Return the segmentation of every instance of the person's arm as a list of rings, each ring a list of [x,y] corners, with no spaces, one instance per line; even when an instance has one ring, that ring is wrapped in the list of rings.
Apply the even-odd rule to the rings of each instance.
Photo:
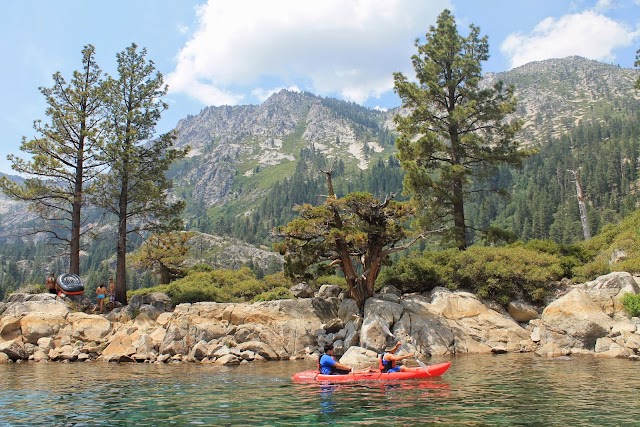
[[[386,361],[397,362],[406,359],[414,357],[414,353],[409,353],[405,355],[399,356],[397,356],[393,354],[387,353],[389,354],[385,355],[385,359]]]
[[[338,369],[345,370],[352,370],[352,368],[346,365],[340,363],[336,361],[334,367]]]

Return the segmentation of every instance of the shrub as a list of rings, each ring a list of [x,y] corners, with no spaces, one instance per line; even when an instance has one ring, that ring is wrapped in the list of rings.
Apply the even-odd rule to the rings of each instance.
[[[202,264],[197,264],[190,268],[189,271],[192,272],[209,272],[214,270],[215,269],[211,266],[212,265],[200,263]]]
[[[561,259],[556,255],[525,248],[520,244],[507,247],[471,247],[465,251],[451,250],[427,253],[402,259],[394,266],[383,271],[380,277],[380,286],[392,285],[404,292],[426,292],[437,286],[444,286],[450,289],[464,289],[472,292],[483,298],[491,299],[503,304],[520,297],[533,302],[541,301],[549,293],[552,283],[562,277],[563,269]]]
[[[413,254],[408,257],[400,259],[393,267],[383,269],[377,282],[377,289],[390,285],[395,287],[404,292],[424,292],[429,291],[436,287],[440,286],[453,287],[452,283],[447,281],[451,275],[450,268],[446,263],[443,265],[434,257],[432,253],[426,253],[422,256]]]
[[[285,299],[289,299],[293,298],[293,295],[289,289],[285,287],[277,287],[262,293],[253,298],[253,302],[264,301],[278,300]]]
[[[281,271],[275,273],[264,276],[262,280],[265,284],[266,288],[269,289],[280,287],[289,288],[294,285],[291,279],[284,274],[285,273]]]
[[[25,284],[20,287],[14,291],[8,292],[7,293],[7,294],[12,293],[17,293],[36,294],[41,293],[48,292],[44,285],[40,284]]]
[[[640,316],[640,295],[636,294],[626,293],[622,298],[622,303],[624,307],[626,312],[632,317],[636,317]]]
[[[335,285],[345,289],[347,288],[347,284],[345,278],[341,276],[333,275],[323,275],[311,281],[311,285],[316,288],[320,288],[320,286],[325,285]]]
[[[637,210],[618,224],[606,226],[603,231],[589,240],[578,245],[583,254],[584,265],[574,267],[574,278],[578,281],[585,281],[592,280],[596,277],[614,271],[626,271],[630,273],[640,273],[640,210]]]
[[[244,267],[238,270],[226,270],[192,269],[187,276],[168,284],[129,292],[128,296],[148,294],[152,292],[162,292],[167,294],[175,305],[182,303],[193,303],[202,301],[225,302],[237,302],[262,301],[287,298],[291,297],[288,287],[291,283],[280,273],[273,274],[265,277],[262,281],[257,279],[250,269]]]

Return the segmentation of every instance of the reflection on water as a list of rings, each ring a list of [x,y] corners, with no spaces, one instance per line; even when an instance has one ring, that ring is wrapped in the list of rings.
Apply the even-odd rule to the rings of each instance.
[[[454,357],[452,367],[443,377],[425,381],[377,382],[346,384],[292,383],[290,377],[294,372],[312,368],[313,362],[275,362],[229,367],[190,364],[170,365],[86,363],[45,363],[0,365],[0,426],[56,426],[279,426],[354,425],[436,425],[481,426],[492,425],[563,426],[640,425],[638,365],[628,361],[577,357],[567,361],[525,355],[475,356]]]

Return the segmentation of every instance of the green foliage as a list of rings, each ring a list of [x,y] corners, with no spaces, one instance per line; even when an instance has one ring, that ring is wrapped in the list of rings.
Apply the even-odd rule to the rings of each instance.
[[[289,289],[285,287],[280,286],[272,289],[268,291],[262,293],[254,297],[253,300],[255,302],[276,300],[289,299],[293,298],[293,295]]]
[[[50,117],[50,123],[43,124],[40,120],[34,121],[34,130],[38,136],[31,140],[23,139],[20,149],[28,155],[29,160],[22,159],[12,154],[8,156],[14,170],[26,178],[21,184],[4,177],[0,180],[0,190],[13,199],[27,202],[31,210],[43,220],[40,231],[44,232],[53,243],[65,245],[70,256],[68,271],[75,274],[80,274],[80,253],[81,237],[92,228],[81,226],[86,223],[85,194],[95,188],[94,178],[103,166],[97,159],[103,144],[100,128],[104,118],[103,109],[104,100],[101,70],[95,61],[95,48],[88,44],[82,51],[82,70],[73,72],[72,80],[68,83],[59,71],[52,76],[54,84],[51,88],[39,88],[47,103],[46,115]]]
[[[622,300],[621,300],[626,312],[632,317],[636,317],[640,316],[640,294],[635,294],[627,293],[623,295]]]
[[[151,234],[134,253],[130,258],[131,265],[139,269],[149,269],[160,275],[160,284],[166,284],[176,278],[185,276],[187,256],[192,244],[192,239],[196,233],[190,232],[183,232],[171,231],[173,232]]]
[[[314,287],[319,289],[321,285],[333,285],[338,286],[344,289],[347,288],[347,285],[344,277],[336,275],[322,275],[310,281],[310,284]]]
[[[640,67],[640,49],[636,51],[636,58],[634,64],[635,67]],[[636,90],[640,90],[640,76],[636,79],[635,88]]]
[[[189,273],[204,272],[210,272],[214,270],[214,269],[211,265],[207,264],[196,264],[190,268]]]
[[[20,293],[35,294],[47,292],[46,287],[40,284],[25,284],[21,286],[13,293]]]
[[[295,284],[285,275],[283,271],[278,272],[266,275],[262,280],[265,284],[265,286],[269,289],[281,287],[289,288]]]
[[[439,252],[425,252],[424,255],[414,253],[407,257],[400,259],[393,267],[384,269],[380,276],[377,287],[381,288],[388,285],[394,286],[404,292],[426,292],[431,290],[436,287],[447,287],[455,290],[457,286],[448,279],[452,276],[451,265],[446,259],[454,255],[458,250],[451,250]]]
[[[473,246],[465,251],[461,251],[453,249],[442,251],[427,252],[400,260],[398,264],[384,271],[380,277],[380,286],[392,285],[405,292],[426,292],[438,286],[469,291],[483,298],[493,300],[506,305],[509,301],[521,297],[533,302],[541,302],[551,289],[551,283],[562,278],[563,266],[558,256],[516,246],[498,248]]]
[[[181,213],[184,208],[184,201],[169,202],[169,191],[173,184],[166,174],[172,162],[184,157],[189,149],[173,149],[176,136],[171,132],[155,138],[155,126],[168,105],[160,99],[168,92],[162,74],[156,71],[154,63],[146,58],[147,51],[133,44],[117,55],[117,77],[108,77],[104,85],[106,116],[103,132],[107,142],[98,157],[106,171],[98,180],[100,191],[94,194],[91,201],[117,218],[116,278],[116,300],[126,304],[127,275],[126,270],[127,238],[131,234],[138,234],[142,231],[170,231],[182,228]]]
[[[417,54],[412,56],[417,82],[410,80],[401,73],[394,73],[395,89],[402,101],[403,111],[410,111],[407,115],[399,114],[394,117],[400,135],[397,140],[398,156],[405,171],[404,191],[410,193],[420,215],[418,224],[425,229],[435,229],[452,224],[443,235],[459,249],[465,249],[468,245],[467,227],[464,210],[473,180],[483,182],[489,179],[500,164],[518,165],[531,151],[520,148],[515,135],[522,125],[518,120],[510,121],[506,118],[517,111],[513,87],[504,88],[501,80],[490,87],[481,88],[482,64],[490,56],[487,37],[481,37],[478,26],[470,25],[469,34],[466,38],[458,34],[455,19],[449,10],[445,10],[437,17],[437,26],[431,26],[425,37],[424,45],[416,41]],[[473,192],[494,191],[497,189],[477,187]]]
[[[588,241],[579,244],[580,249],[584,253],[585,263],[574,268],[575,281],[588,281],[605,274],[615,271],[626,271],[633,274],[640,273],[640,210],[637,210],[618,224],[605,227],[603,231]]]
[[[128,296],[158,292],[166,293],[171,299],[174,305],[182,303],[191,303],[203,301],[210,301],[223,303],[234,302],[265,301],[275,299],[291,298],[292,296],[289,291],[290,281],[281,273],[265,276],[264,280],[258,280],[250,269],[245,267],[238,270],[221,270],[199,271],[204,269],[200,268],[191,270],[186,277],[175,281],[167,285],[160,285],[128,292]]]
[[[601,234],[607,225],[617,223],[637,209],[637,188],[640,177],[640,116],[637,112],[637,101],[633,112],[618,111],[606,113],[595,122],[582,122],[578,125],[565,127],[563,135],[550,136],[540,144],[538,153],[528,158],[519,170],[504,171],[495,177],[496,183],[511,189],[512,197],[508,201],[495,195],[488,194],[475,196],[467,211],[470,223],[475,228],[482,228],[488,224],[509,230],[517,235],[520,240],[527,241],[533,239],[552,240],[566,245],[584,241],[576,195],[576,185],[572,175],[568,170],[580,170],[582,188],[587,197],[587,212],[592,236]]]

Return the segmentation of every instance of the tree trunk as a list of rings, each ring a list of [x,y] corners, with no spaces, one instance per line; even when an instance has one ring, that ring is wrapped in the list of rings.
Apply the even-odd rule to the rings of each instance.
[[[81,217],[81,197],[78,193],[78,185],[76,182],[76,194],[74,198],[75,200],[72,204],[72,215],[71,228],[70,249],[69,273],[77,275],[80,275],[80,239]]]
[[[127,202],[128,194],[127,189],[128,181],[123,178],[119,203],[118,222],[117,252],[116,265],[116,300],[125,306],[127,303],[127,299],[126,292],[127,288],[126,283],[126,260],[127,238]]]
[[[576,188],[579,207],[580,216],[583,233],[585,240],[589,240],[591,237],[585,201],[585,197],[582,188],[580,180],[580,174],[579,170],[575,171],[569,170],[574,176],[576,184]]]
[[[466,237],[466,229],[464,207],[463,180],[458,174],[452,177],[452,200],[454,227],[454,236],[455,242],[459,250],[466,250],[467,246]],[[453,127],[450,132],[452,144],[451,153],[451,162],[452,166],[460,166],[460,160],[457,145],[458,147],[458,139],[457,128]]]
[[[164,264],[160,263],[159,265],[160,275],[161,276],[160,280],[160,284],[169,284],[171,280],[171,273],[169,269]]]
[[[86,129],[86,118],[83,117],[80,126],[80,134],[78,142],[77,155],[75,173],[74,192],[72,206],[71,228],[70,249],[70,261],[69,272],[72,274],[80,275],[80,239],[82,222],[81,221],[81,214],[83,194],[85,135]],[[82,104],[82,110],[86,112],[87,107],[85,98]]]
[[[80,138],[80,148],[78,152],[78,163],[76,168],[74,188],[74,195],[72,205],[71,232],[70,245],[70,259],[69,272],[72,274],[80,275],[80,250],[81,220],[83,174],[83,151],[84,147],[83,138]]]
[[[364,318],[364,308],[366,300],[373,295],[368,295],[366,283],[361,277],[357,277],[350,285],[351,291],[351,296],[355,301],[357,305],[360,315]]]
[[[466,231],[463,196],[462,185],[461,179],[455,178],[453,184],[453,208],[454,230],[456,243],[459,250],[466,250],[467,246],[466,237]]]

